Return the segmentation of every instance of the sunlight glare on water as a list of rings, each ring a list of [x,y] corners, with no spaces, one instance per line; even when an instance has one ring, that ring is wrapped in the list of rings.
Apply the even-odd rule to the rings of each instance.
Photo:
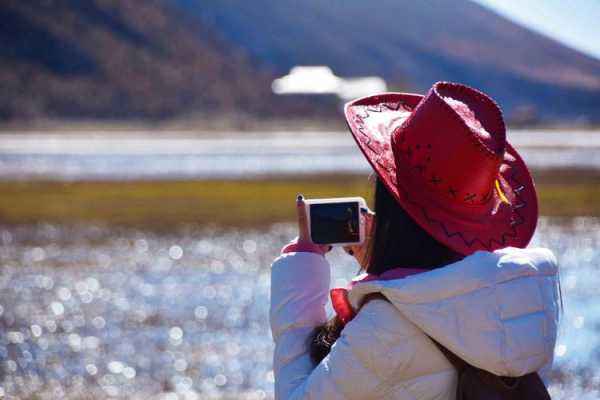
[[[39,399],[169,398],[178,399],[268,399],[273,397],[272,341],[268,324],[269,266],[283,245],[296,234],[292,224],[277,224],[266,228],[246,230],[188,227],[166,234],[135,230],[119,230],[90,225],[80,226],[38,225],[34,226],[0,227],[0,325],[4,334],[0,336],[0,395],[8,398]],[[596,372],[600,363],[600,306],[597,301],[597,289],[600,285],[600,220],[586,218],[561,221],[543,218],[533,244],[555,249],[561,268],[564,314],[556,348],[551,390],[555,399],[597,398],[600,385]],[[342,285],[356,273],[358,265],[348,256],[335,249],[328,257],[333,268],[332,283]]]

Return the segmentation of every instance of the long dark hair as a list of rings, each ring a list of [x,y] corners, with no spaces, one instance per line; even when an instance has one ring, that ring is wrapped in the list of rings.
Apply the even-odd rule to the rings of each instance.
[[[373,229],[373,234],[366,252],[365,270],[369,273],[380,274],[390,269],[399,267],[433,269],[441,267],[460,259],[462,256],[436,240],[418,225],[403,209],[396,201],[381,181],[377,178],[375,182],[374,199],[374,209],[375,213]],[[344,324],[335,316],[325,324],[317,328],[311,338],[310,347],[310,354],[313,361],[316,365],[329,353],[330,349],[341,333]]]

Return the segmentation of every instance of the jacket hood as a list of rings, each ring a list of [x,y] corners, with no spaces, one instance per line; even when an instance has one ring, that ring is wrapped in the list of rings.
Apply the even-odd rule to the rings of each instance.
[[[551,251],[542,248],[528,249],[506,248],[492,252],[478,251],[458,262],[433,270],[401,279],[368,281],[356,283],[348,295],[349,301],[355,309],[365,295],[379,291],[409,320],[430,336],[470,364],[501,376],[520,376],[538,370],[553,359],[560,309],[559,305],[558,270],[556,259]]]

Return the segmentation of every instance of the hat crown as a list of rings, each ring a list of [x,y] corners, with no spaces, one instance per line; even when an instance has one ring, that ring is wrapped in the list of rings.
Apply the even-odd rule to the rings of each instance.
[[[504,154],[506,143],[505,125],[502,117],[502,113],[497,103],[486,95],[474,89],[467,86],[453,83],[439,82],[432,89],[437,98],[441,98],[456,113],[471,132],[485,147],[496,154],[501,158]]]
[[[460,202],[470,205],[484,205],[489,203],[504,155],[506,144],[506,133],[501,111],[495,102],[484,94],[464,85],[445,82],[437,82],[417,106],[410,117],[393,133],[392,144],[397,170],[405,172],[398,175],[398,184],[409,190],[417,190],[425,183],[431,193],[444,202]]]

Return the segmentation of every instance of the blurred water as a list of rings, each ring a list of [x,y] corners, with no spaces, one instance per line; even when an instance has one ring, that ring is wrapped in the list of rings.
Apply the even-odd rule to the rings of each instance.
[[[269,266],[282,245],[295,235],[294,225],[279,224],[260,229],[242,230],[189,226],[165,235],[136,230],[118,230],[97,226],[69,226],[49,225],[0,227],[0,398],[73,399],[127,398],[136,399],[272,399],[272,344],[268,324]],[[555,399],[595,399],[600,397],[600,378],[596,372],[600,364],[600,303],[596,300],[600,283],[600,220],[587,218],[560,221],[543,218],[533,244],[554,248],[561,264],[564,317],[557,346],[552,390]],[[340,287],[356,272],[357,266],[350,257],[335,250],[328,257],[333,267],[333,284]]]
[[[13,134],[7,133],[0,135],[0,179],[107,179],[111,180],[142,179],[213,179],[284,174],[334,173],[369,173],[370,168],[348,132],[335,132],[223,133],[210,137],[206,135],[197,137],[177,132],[154,134],[139,132],[121,132],[117,133],[87,132],[78,134],[60,135],[44,133]],[[509,131],[509,140],[520,152],[530,166],[535,168],[564,167],[600,168],[600,132],[572,131],[516,131]]]

